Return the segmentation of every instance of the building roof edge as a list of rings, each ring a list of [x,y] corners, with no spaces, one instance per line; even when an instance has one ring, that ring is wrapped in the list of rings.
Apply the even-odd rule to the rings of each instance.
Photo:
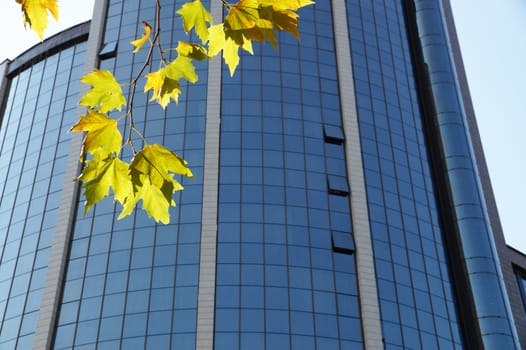
[[[8,70],[7,75],[11,76],[32,65],[48,56],[75,44],[87,40],[89,33],[90,25],[91,21],[86,21],[60,32],[38,44],[35,45],[22,53],[14,59],[10,61]]]

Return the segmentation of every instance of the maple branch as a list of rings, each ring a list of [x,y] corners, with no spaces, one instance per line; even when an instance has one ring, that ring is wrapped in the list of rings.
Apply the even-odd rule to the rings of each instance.
[[[145,138],[143,135],[135,126],[133,115],[135,95],[138,82],[141,77],[146,69],[151,63],[156,42],[160,42],[159,38],[160,36],[160,15],[161,7],[160,0],[156,0],[156,26],[152,42],[148,51],[147,56],[142,66],[131,83],[132,89],[129,99],[127,111],[126,115],[128,115],[130,119],[130,131],[126,143],[131,145],[134,154],[138,153],[137,152],[133,144],[132,137],[132,131],[135,131],[141,138],[145,142]],[[159,48],[160,50],[160,43]]]
[[[167,62],[164,56],[164,51],[162,50],[160,37],[161,25],[161,14],[160,16],[161,7],[160,0],[156,0],[156,30],[154,40],[152,44],[152,47],[157,41],[157,45],[160,57],[162,63],[166,65]]]

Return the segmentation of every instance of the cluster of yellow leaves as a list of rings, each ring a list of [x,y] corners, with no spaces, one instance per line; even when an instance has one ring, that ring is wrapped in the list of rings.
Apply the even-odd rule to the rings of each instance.
[[[299,40],[297,9],[315,3],[309,0],[241,0],[236,4],[231,6],[223,24],[224,35],[229,49],[228,53],[224,51],[225,62],[229,65],[231,75],[233,75],[239,61],[238,52],[232,49],[231,41],[248,52],[252,52],[252,46],[251,41],[257,41],[261,43],[268,41],[276,48],[277,46],[275,31],[286,31],[292,34]],[[217,35],[220,42],[224,39],[222,37],[219,32]]]
[[[58,20],[59,10],[57,0],[16,0],[16,2],[20,4],[24,17],[24,25],[28,24],[30,27],[39,37],[42,41],[44,31],[48,24],[48,19],[49,15],[53,16],[55,20]]]
[[[200,39],[201,43],[180,42],[177,49],[178,58],[161,69],[146,76],[145,92],[153,90],[152,100],[156,100],[164,109],[172,99],[177,102],[181,92],[179,80],[183,78],[193,83],[197,80],[191,61],[208,59],[222,52],[225,62],[228,66],[232,76],[239,63],[239,48],[253,54],[252,41],[257,41],[263,43],[266,39],[276,48],[277,44],[275,31],[287,31],[299,39],[297,9],[314,3],[309,0],[242,0],[233,5],[228,5],[229,12],[224,23],[214,25],[212,17],[200,0],[194,0],[183,5],[176,13],[181,16],[184,30],[188,33],[193,29]],[[133,52],[137,52],[146,41],[146,36],[150,36],[150,31],[145,26],[145,35],[131,43],[137,48]],[[189,60],[182,60],[183,56]]]
[[[173,175],[193,176],[185,161],[169,150],[157,144],[147,145],[133,156],[130,164],[118,158],[124,141],[118,126],[118,120],[112,118],[106,113],[128,107],[120,85],[109,71],[96,70],[80,80],[92,87],[80,100],[80,104],[88,107],[87,113],[72,127],[71,132],[86,132],[80,157],[86,164],[78,180],[82,181],[86,201],[85,212],[112,192],[115,200],[121,204],[123,209],[118,219],[129,215],[140,201],[144,210],[158,222],[169,223],[169,208],[175,205],[172,194],[184,188]],[[162,59],[160,69],[145,75],[144,93],[153,92],[150,101],[155,101],[165,108],[173,99],[177,104],[181,89],[181,79],[194,84],[198,79],[192,62],[206,60],[221,53],[233,76],[239,61],[239,48],[253,54],[252,42],[269,42],[277,48],[276,31],[286,31],[299,38],[297,9],[314,3],[310,0],[241,0],[235,4],[222,3],[228,10],[224,23],[213,24],[212,16],[199,0],[194,0],[183,5],[177,12],[181,17],[184,30],[188,33],[194,29],[201,43],[179,42],[177,49],[177,58],[169,63]],[[50,15],[58,19],[58,0],[15,0],[21,5],[25,21],[41,39]],[[143,69],[151,63],[152,51],[158,39],[159,27],[152,39],[152,25],[143,22],[144,34],[130,43],[134,46],[133,53],[137,53],[146,43],[150,42],[150,50]],[[134,92],[137,82],[137,78],[132,84]],[[131,117],[131,112],[127,111],[126,116]]]
[[[292,34],[299,39],[298,24],[298,15],[295,11],[304,6],[314,3],[309,0],[241,0],[236,4],[231,6],[228,14],[225,19],[224,30],[226,37],[235,41],[238,45],[242,47],[246,41],[254,40],[262,43],[267,40],[276,48],[277,42],[275,35],[275,29],[280,31],[284,30]]]
[[[175,206],[173,195],[175,191],[182,190],[183,186],[173,178],[175,173],[191,177],[193,176],[185,161],[167,149],[159,145],[148,145],[136,154],[130,163],[125,162],[118,158],[122,145],[123,138],[118,128],[118,121],[111,118],[105,113],[114,110],[120,110],[126,103],[120,85],[109,71],[102,71],[96,70],[81,79],[81,81],[92,86],[79,103],[89,107],[87,115],[81,117],[79,121],[70,129],[75,132],[86,132],[81,153],[81,161],[87,154],[91,156],[78,179],[83,182],[84,195],[86,200],[85,213],[95,204],[110,194],[110,187],[113,192],[114,198],[124,207],[118,219],[130,214],[138,203],[142,199],[142,208],[158,222],[169,223],[169,206]]]
[[[284,30],[292,34],[299,39],[297,10],[302,7],[313,4],[312,0],[242,0],[235,4],[227,6],[229,11],[224,22],[213,26],[211,17],[199,0],[184,5],[177,13],[182,16],[184,27],[187,32],[194,27],[203,44],[208,44],[208,57],[213,57],[222,51],[225,62],[228,66],[232,76],[239,63],[239,52],[240,48],[252,54],[252,41],[257,41],[261,43],[267,41],[277,48],[277,42],[275,32]],[[206,48],[201,49],[206,52]]]

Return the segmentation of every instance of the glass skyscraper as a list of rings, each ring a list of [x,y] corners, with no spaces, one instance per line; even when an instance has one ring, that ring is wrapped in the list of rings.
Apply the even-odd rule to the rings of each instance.
[[[119,82],[130,81],[140,68],[147,52],[131,53],[129,42],[142,35],[141,21],[154,22],[155,0],[97,0],[92,21],[61,33],[0,66],[0,349],[320,349],[520,349],[518,329],[525,329],[523,306],[514,299],[521,287],[523,273],[514,272],[503,241],[486,173],[448,0],[326,0],[300,10],[300,40],[281,34],[277,52],[269,45],[256,47],[253,57],[246,54],[233,78],[219,58],[197,66],[199,82],[185,86],[178,105],[162,109],[140,93],[135,100],[135,124],[151,143],[161,143],[186,159],[196,177],[182,180],[185,190],[177,193],[169,225],[157,225],[141,211],[118,221],[119,208],[108,198],[85,215],[78,184],[72,181],[78,174],[81,136],[66,132],[84,110],[77,105],[82,88],[78,78],[96,68],[112,70]],[[187,37],[175,13],[187,0],[161,0],[164,47],[174,47]],[[208,0],[215,19],[224,11],[220,0]]]

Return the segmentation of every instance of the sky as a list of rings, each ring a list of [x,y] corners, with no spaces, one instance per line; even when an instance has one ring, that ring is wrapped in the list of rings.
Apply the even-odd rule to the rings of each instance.
[[[524,178],[526,171],[526,121],[524,117],[526,111],[526,8],[526,0],[451,0],[465,66],[486,158],[503,228],[507,243],[513,247],[526,253],[526,229],[522,219],[526,214],[526,182]],[[23,28],[19,5],[13,0],[1,0],[7,2],[0,12],[0,22],[2,26],[0,33],[0,63],[6,58],[13,58],[39,42],[35,34]],[[58,24],[53,22],[45,34],[46,38],[61,30],[91,18],[93,5],[93,0],[60,0],[61,17]]]
[[[526,0],[451,0],[464,62],[484,150],[506,240],[509,245],[526,253],[526,228],[524,221],[526,214],[526,117]]]

